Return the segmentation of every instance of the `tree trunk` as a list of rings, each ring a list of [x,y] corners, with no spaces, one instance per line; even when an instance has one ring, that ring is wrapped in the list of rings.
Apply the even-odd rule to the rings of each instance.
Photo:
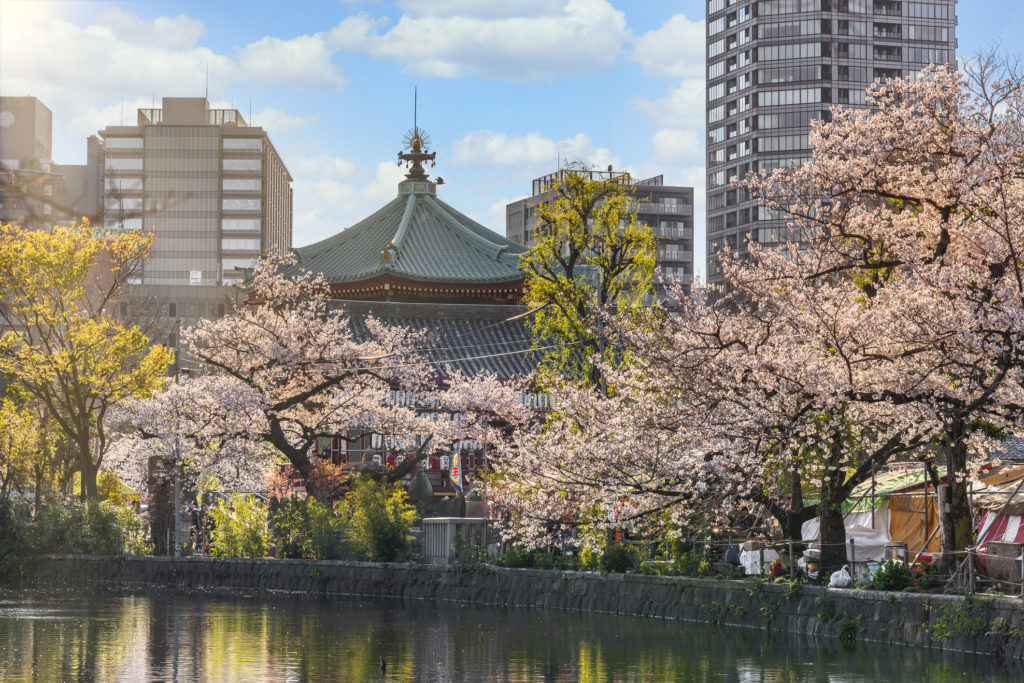
[[[947,485],[949,490],[947,504],[939,506],[942,546],[941,567],[950,568],[957,561],[958,553],[963,551],[972,543],[972,514],[968,497],[966,423],[963,419],[955,419],[946,429],[946,439],[945,452]]]
[[[821,570],[835,570],[847,564],[845,523],[842,507],[842,491],[846,475],[840,465],[842,458],[842,445],[838,434],[833,439],[823,478],[819,511],[820,564]]]
[[[77,445],[80,474],[80,490],[82,502],[98,502],[97,474],[99,469],[92,462],[92,443],[87,432],[84,437],[79,437]]]
[[[826,487],[823,487],[823,499],[820,508],[820,540],[821,546],[820,565],[823,570],[835,570],[847,563],[845,525],[843,513],[840,505],[834,502],[834,493],[826,493]],[[831,499],[826,502],[826,497]]]

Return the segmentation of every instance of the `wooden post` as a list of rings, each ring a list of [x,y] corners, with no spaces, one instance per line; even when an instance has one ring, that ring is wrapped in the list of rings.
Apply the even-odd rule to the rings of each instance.
[[[974,548],[970,546],[967,550],[968,571],[969,583],[969,593],[973,595],[975,592],[975,578],[974,555]]]
[[[876,490],[875,463],[872,461],[871,482],[871,518],[872,528],[875,528],[875,521],[876,523],[875,514]]]
[[[927,466],[923,468],[924,474],[924,528],[922,536],[930,540],[929,531],[929,511],[930,503],[928,487],[929,482]],[[926,541],[924,550],[927,550],[928,541]]]
[[[944,541],[946,536],[946,531],[945,526],[946,516],[944,512],[948,506],[951,495],[950,486],[948,484],[937,487],[937,504],[939,519],[940,537],[940,541]],[[947,566],[951,568],[955,565],[955,560],[948,559],[955,557],[953,554],[954,548],[945,548],[945,543],[942,542],[941,553],[945,561],[949,562]]]
[[[852,538],[849,540],[850,556],[851,577],[856,581],[856,570],[855,547],[855,539]]]
[[[764,576],[764,567],[765,563],[764,556],[764,545],[762,541],[759,548],[759,570],[758,575],[762,577]]]
[[[790,576],[791,582],[795,577],[795,561],[793,555],[794,553],[793,540],[789,539],[788,543],[790,566]],[[1024,592],[1024,582],[1022,582],[1022,592]]]

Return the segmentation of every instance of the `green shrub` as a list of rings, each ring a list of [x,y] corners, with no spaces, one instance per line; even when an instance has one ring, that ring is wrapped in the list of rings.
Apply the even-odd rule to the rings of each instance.
[[[41,509],[27,531],[29,552],[44,554],[116,554],[123,551],[123,534],[118,522],[117,513],[113,504],[83,504],[51,505]]]
[[[601,568],[605,571],[611,573],[623,573],[627,571],[634,571],[638,568],[640,560],[638,552],[634,549],[624,544],[612,544],[607,547],[601,561]]]
[[[380,483],[370,477],[360,475],[352,480],[353,484],[348,494],[336,504],[336,509],[347,538],[355,552],[364,559],[387,562],[406,560],[409,554],[409,532],[417,518],[417,512],[411,504],[403,487],[399,484]]]
[[[270,534],[266,509],[262,501],[255,497],[236,494],[231,497],[228,503],[221,499],[209,512],[214,524],[212,535],[212,554],[218,557],[245,557],[258,558],[267,557],[270,544]]]
[[[115,515],[116,521],[122,532],[124,549],[127,553],[138,556],[147,556],[153,554],[153,543],[147,540],[148,532],[148,523],[145,517],[135,512],[131,506],[120,504],[110,504]],[[100,505],[107,506],[107,502]]]
[[[694,554],[690,551],[686,551],[676,556],[672,564],[673,571],[678,574],[688,576],[696,575],[700,572],[700,568],[702,557]]]
[[[871,579],[871,584],[873,588],[877,590],[894,591],[901,591],[905,589],[910,585],[912,578],[909,568],[901,562],[896,560],[888,560],[879,567]]]
[[[281,505],[271,518],[271,530],[273,541],[273,555],[277,557],[290,558],[337,559],[343,556],[343,543],[338,519],[329,508],[317,499],[310,497],[303,499],[288,497],[281,501]]]
[[[925,589],[932,588],[936,583],[936,578],[937,570],[934,564],[930,563],[920,563],[915,566],[911,572],[911,587],[921,589]]]
[[[600,565],[602,554],[601,552],[585,547],[580,552],[579,557],[581,568],[587,571],[595,571],[600,569]]]
[[[511,568],[524,568],[533,566],[533,559],[531,553],[522,549],[514,545],[510,545],[506,550],[502,558],[502,565]]]

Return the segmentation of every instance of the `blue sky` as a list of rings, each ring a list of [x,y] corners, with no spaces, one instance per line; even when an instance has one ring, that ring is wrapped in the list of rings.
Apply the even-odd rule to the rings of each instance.
[[[401,172],[394,162],[404,132],[412,125],[412,88],[420,88],[419,123],[430,133],[439,158],[433,172],[446,178],[441,197],[492,229],[504,233],[504,204],[528,194],[531,179],[555,169],[558,157],[628,169],[640,176],[664,174],[667,182],[697,187],[698,270],[703,271],[703,0],[327,0],[322,2],[153,0],[119,2],[0,0],[0,94],[39,96],[54,113],[54,160],[63,163],[84,163],[86,136],[121,120],[134,121],[134,110],[164,96],[202,96],[209,66],[209,99],[217,106],[235,106],[267,130],[295,179],[295,246],[308,244],[347,227],[392,198]],[[1024,4],[1018,0],[962,0],[959,4],[959,56],[998,44],[1008,53],[1020,53],[1024,24]]]

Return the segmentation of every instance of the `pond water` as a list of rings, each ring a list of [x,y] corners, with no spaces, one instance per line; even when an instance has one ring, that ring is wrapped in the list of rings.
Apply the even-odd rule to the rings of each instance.
[[[758,682],[995,681],[1024,680],[1024,666],[970,655],[939,655],[915,648],[894,648],[872,644],[842,645],[834,641],[789,637],[776,633],[615,616],[519,609],[490,609],[446,603],[240,595],[236,597],[175,592],[123,593],[30,592],[0,592],[0,681],[286,681],[685,681]]]

